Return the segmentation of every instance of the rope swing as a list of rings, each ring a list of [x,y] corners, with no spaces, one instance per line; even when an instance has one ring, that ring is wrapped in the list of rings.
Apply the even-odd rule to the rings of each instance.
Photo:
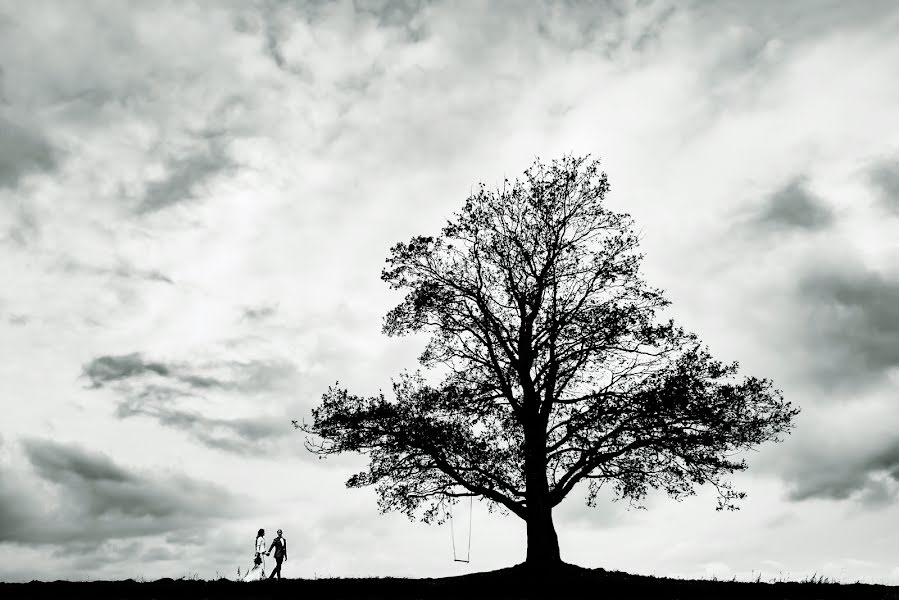
[[[473,496],[469,496],[469,520],[467,550],[465,557],[461,558],[457,552],[454,529],[454,521],[452,507],[452,503],[448,503],[448,509],[447,513],[449,518],[452,543],[453,553],[453,558],[454,562],[466,563],[470,563],[471,543]]]

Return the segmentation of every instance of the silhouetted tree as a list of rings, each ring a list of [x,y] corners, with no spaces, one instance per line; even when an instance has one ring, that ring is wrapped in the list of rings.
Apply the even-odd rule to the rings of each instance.
[[[370,456],[369,468],[347,480],[350,487],[377,485],[380,508],[440,522],[442,503],[476,495],[520,517],[527,523],[527,563],[559,563],[560,552],[551,512],[581,480],[589,481],[588,504],[593,505],[601,483],[612,482],[618,496],[639,503],[650,488],[662,489],[675,498],[695,493],[694,486],[708,483],[718,488],[718,510],[745,496],[722,477],[748,466],[732,456],[788,431],[797,412],[767,380],[750,377],[736,381],[737,365],[717,362],[694,336],[669,322],[658,322],[656,313],[668,304],[659,290],[648,287],[639,276],[638,240],[628,215],[610,211],[602,204],[609,187],[606,174],[586,158],[566,157],[547,166],[536,161],[522,179],[493,192],[481,185],[437,237],[417,237],[393,247],[381,277],[393,288],[406,291],[405,300],[386,315],[383,331],[390,336],[425,331],[432,335],[419,361],[432,375],[406,374],[393,383],[393,396],[360,397],[336,386],[328,389],[310,424],[296,425],[311,435],[306,446],[321,456],[353,450]]]

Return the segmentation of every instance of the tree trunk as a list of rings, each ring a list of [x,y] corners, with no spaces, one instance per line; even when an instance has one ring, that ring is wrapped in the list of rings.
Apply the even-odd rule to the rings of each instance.
[[[526,563],[535,565],[550,566],[561,562],[558,540],[552,518],[552,509],[546,475],[546,463],[545,436],[538,434],[526,436],[526,458],[525,463],[526,475],[526,498],[527,550]]]
[[[526,561],[529,565],[550,566],[561,563],[559,544],[552,518],[552,509],[545,503],[539,503],[535,506],[529,507],[527,523],[527,550]]]
[[[524,465],[526,503],[527,545],[526,564],[544,568],[551,567],[561,563],[560,553],[557,535],[552,521],[552,507],[547,479],[546,420],[539,413],[539,397],[530,378],[530,360],[526,360],[522,358],[527,368],[520,373],[523,389],[523,406],[533,416],[525,422],[524,432],[525,458]],[[523,341],[530,343],[528,328],[522,328],[529,336]],[[522,343],[519,347],[529,347]]]

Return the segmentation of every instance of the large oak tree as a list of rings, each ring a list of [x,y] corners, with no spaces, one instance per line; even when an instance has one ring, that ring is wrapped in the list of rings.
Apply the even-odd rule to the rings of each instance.
[[[519,179],[493,191],[481,186],[436,237],[418,237],[392,247],[382,277],[392,288],[405,291],[405,300],[386,315],[383,329],[388,336],[427,331],[431,338],[420,359],[426,371],[398,376],[390,396],[361,397],[331,386],[308,424],[297,425],[311,435],[306,446],[322,455],[351,451],[369,455],[369,469],[349,478],[348,487],[376,485],[381,510],[397,510],[428,521],[441,518],[443,505],[473,495],[516,515],[527,523],[527,563],[554,563],[562,560],[551,512],[581,481],[588,481],[587,502],[593,504],[600,484],[611,483],[619,497],[638,502],[654,487],[676,498],[693,493],[695,485],[710,484],[717,488],[720,510],[743,496],[724,477],[748,466],[733,456],[789,431],[797,412],[765,378],[737,378],[738,365],[716,361],[696,337],[658,315],[669,302],[640,278],[638,244],[630,216],[609,210],[603,203],[610,186],[597,161],[567,156],[548,165],[537,162]]]

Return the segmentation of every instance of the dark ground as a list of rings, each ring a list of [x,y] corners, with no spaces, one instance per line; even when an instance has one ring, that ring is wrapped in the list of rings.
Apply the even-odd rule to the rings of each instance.
[[[744,583],[740,582],[666,579],[564,565],[555,571],[539,573],[521,565],[507,569],[439,579],[291,579],[246,583],[223,580],[212,581],[163,579],[153,582],[118,581],[108,582],[34,582],[18,584],[0,583],[0,598],[7,600],[18,598],[52,598],[56,600],[72,598],[107,599],[185,599],[198,600],[218,598],[264,599],[414,599],[445,598],[468,600],[475,598],[550,598],[703,599],[808,599],[899,600],[899,587],[869,584],[842,584],[819,582]]]

